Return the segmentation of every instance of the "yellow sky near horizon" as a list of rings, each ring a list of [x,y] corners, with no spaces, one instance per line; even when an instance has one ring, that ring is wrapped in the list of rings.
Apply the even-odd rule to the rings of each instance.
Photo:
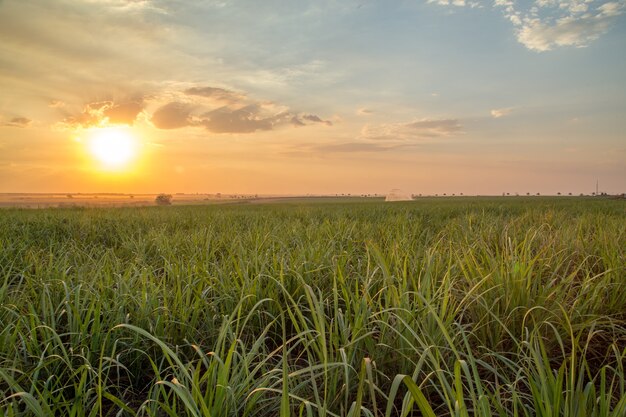
[[[604,192],[626,192],[626,25],[622,25],[626,1],[595,0],[584,15],[576,4],[552,10],[548,4],[538,7],[537,24],[523,19],[533,14],[514,2],[505,11],[488,3],[481,7],[423,2],[384,4],[323,1],[317,4],[192,1],[176,6],[160,0],[70,0],[54,3],[37,0],[0,0],[0,192],[62,192],[306,194],[383,194],[396,187],[414,194],[592,193],[598,179]]]

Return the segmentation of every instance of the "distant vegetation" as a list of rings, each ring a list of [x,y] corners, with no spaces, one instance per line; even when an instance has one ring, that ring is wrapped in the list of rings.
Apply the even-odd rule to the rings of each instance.
[[[155,202],[159,205],[171,205],[173,196],[170,194],[160,194],[155,198]]]
[[[162,211],[158,207],[26,210],[10,209],[0,211],[0,416],[201,416],[515,416],[622,417],[626,415],[626,215],[624,201],[581,199],[423,199],[412,202],[306,203],[257,205],[181,206]]]

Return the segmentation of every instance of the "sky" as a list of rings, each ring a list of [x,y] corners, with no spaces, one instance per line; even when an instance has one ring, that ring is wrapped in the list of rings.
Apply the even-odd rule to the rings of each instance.
[[[626,193],[626,0],[317,0],[212,1],[188,0],[0,0],[0,192],[244,193],[285,194],[386,193],[393,188],[416,194],[592,193],[598,180],[601,192]]]

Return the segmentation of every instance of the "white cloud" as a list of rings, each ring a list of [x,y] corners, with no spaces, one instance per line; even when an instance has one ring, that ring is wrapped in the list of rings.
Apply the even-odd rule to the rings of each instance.
[[[490,113],[492,117],[496,118],[500,118],[508,115],[512,113],[513,109],[513,108],[510,107],[508,108],[492,109]]]
[[[513,7],[505,9],[505,14],[512,21],[521,17],[521,23],[517,24],[516,36],[518,41],[529,49],[541,52],[567,46],[580,47],[585,47],[608,31],[616,16],[622,14],[626,0],[619,0],[619,2],[606,2],[598,5],[595,1],[579,0],[562,0],[558,3],[553,0],[536,0],[533,6],[525,15]]]
[[[585,47],[608,31],[617,16],[621,15],[626,7],[626,0],[535,0],[529,3],[519,0],[493,0],[493,6],[502,9],[505,17],[514,25],[517,40],[528,49],[540,52],[547,51],[560,47]],[[465,0],[428,0],[428,3],[433,3],[443,6],[461,6],[473,5]]]
[[[551,50],[557,47],[566,46],[585,47],[591,42],[597,39],[608,30],[610,23],[609,18],[597,15],[593,17],[592,15],[580,17],[569,16],[557,20],[553,23],[546,23],[538,19],[534,19],[526,20],[521,28],[517,31],[517,40],[529,49],[542,52]]]

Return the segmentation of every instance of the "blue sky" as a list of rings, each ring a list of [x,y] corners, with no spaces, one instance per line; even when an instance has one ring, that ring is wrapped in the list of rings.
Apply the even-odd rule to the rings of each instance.
[[[520,193],[592,192],[597,178],[606,192],[626,192],[626,4],[625,0],[448,1],[218,1],[84,0],[34,1],[0,0],[0,103],[0,192],[103,191],[138,192],[383,193],[395,187],[414,193]],[[137,141],[137,160],[118,172],[103,172],[87,149],[93,130],[124,125]]]

